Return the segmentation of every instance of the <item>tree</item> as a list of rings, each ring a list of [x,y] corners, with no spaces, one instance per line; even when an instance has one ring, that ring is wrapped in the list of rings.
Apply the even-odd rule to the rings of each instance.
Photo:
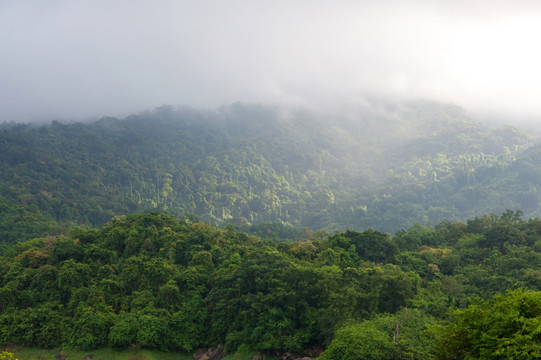
[[[89,350],[107,346],[109,342],[109,332],[111,327],[115,320],[116,315],[111,307],[99,304],[96,306],[80,305],[77,309],[72,323],[71,330],[67,340],[70,345],[78,349]]]
[[[493,300],[474,304],[463,310],[454,311],[453,322],[449,325],[434,328],[438,353],[440,359],[454,359],[463,358],[495,360],[506,359],[524,360],[529,359],[541,359],[541,292],[536,292],[519,289],[498,296]]]
[[[1,353],[0,351],[0,360],[18,360],[17,358],[13,359],[14,354],[10,352],[6,351],[2,351]]]
[[[411,309],[404,309],[403,311],[394,315],[382,315],[373,319],[344,326],[337,331],[331,343],[319,359],[324,360],[342,359],[347,360],[408,360],[421,359],[426,360],[433,359],[433,350],[431,346],[430,334],[426,332],[427,327],[433,324],[433,319],[419,311]]]

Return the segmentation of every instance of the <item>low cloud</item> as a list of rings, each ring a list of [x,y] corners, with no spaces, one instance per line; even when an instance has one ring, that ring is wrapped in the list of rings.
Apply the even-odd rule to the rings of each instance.
[[[364,96],[390,96],[400,98],[422,98],[455,103],[466,108],[469,112],[486,118],[533,119],[541,117],[541,104],[537,98],[541,91],[541,51],[537,45],[537,36],[541,31],[541,8],[535,2],[475,1],[387,1],[383,2],[347,1],[291,1],[257,2],[244,0],[220,1],[78,1],[26,2],[6,0],[0,3],[0,121],[79,120],[107,115],[122,116],[164,104],[179,104],[200,107],[213,107],[238,101],[338,106],[356,101]]]

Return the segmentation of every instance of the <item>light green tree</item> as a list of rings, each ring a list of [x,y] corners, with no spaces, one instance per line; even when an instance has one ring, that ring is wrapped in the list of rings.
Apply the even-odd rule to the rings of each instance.
[[[6,351],[4,351],[0,353],[0,360],[19,360],[15,358],[15,359],[13,358],[14,354],[10,352]]]

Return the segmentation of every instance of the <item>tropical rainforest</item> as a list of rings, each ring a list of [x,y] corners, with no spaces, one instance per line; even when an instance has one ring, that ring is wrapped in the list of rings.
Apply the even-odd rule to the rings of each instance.
[[[538,137],[511,127],[492,128],[470,120],[457,106],[421,102],[399,104],[377,103],[337,115],[327,115],[302,109],[236,104],[211,111],[164,107],[120,120],[108,118],[93,122],[65,124],[57,122],[46,125],[4,124],[0,131],[0,239],[7,244],[49,233],[58,235],[74,225],[101,226],[116,215],[156,210],[177,214],[193,214],[210,224],[247,227],[265,222],[314,230],[373,229],[392,233],[416,224],[435,224],[443,220],[462,221],[487,213],[501,214],[507,209],[521,209],[528,218],[541,214],[537,189],[541,180],[539,165],[541,147],[535,146]]]
[[[510,127],[495,128],[469,119],[461,108],[424,101],[395,103],[374,100],[360,107],[330,114],[303,109],[238,103],[213,110],[163,107],[121,119],[107,118],[87,123],[1,124],[0,130],[0,344],[47,348],[62,347],[87,350],[105,347],[122,349],[131,347],[189,352],[222,344],[227,353],[259,352],[261,356],[274,356],[285,351],[327,359],[541,359],[541,225],[538,189],[541,184],[541,146],[537,134]]]

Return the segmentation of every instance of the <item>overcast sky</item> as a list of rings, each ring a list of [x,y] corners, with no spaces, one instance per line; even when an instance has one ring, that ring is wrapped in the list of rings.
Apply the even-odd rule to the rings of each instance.
[[[541,119],[541,6],[539,1],[412,0],[347,1],[289,0],[258,1],[254,0],[112,0],[0,0],[0,121],[77,120],[105,116],[121,117],[165,104],[213,107],[238,101],[271,103],[338,104],[354,101],[366,95],[432,99],[462,106],[471,114],[482,114],[495,117]]]

